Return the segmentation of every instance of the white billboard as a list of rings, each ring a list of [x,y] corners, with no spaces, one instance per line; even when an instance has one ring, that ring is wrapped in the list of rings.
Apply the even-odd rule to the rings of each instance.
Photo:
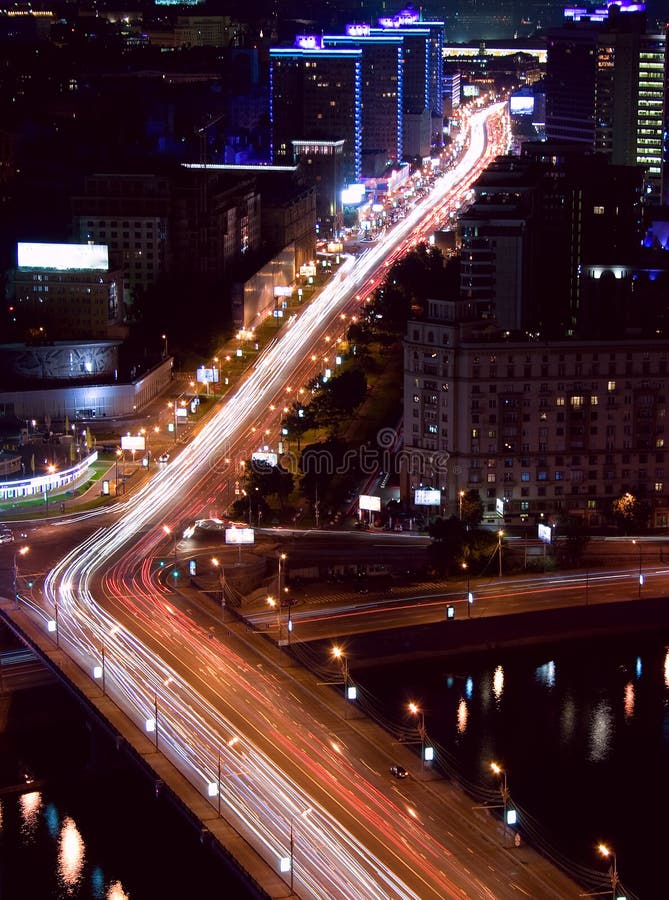
[[[275,468],[278,464],[278,458],[277,453],[262,451],[253,452],[251,457],[252,461],[258,461],[266,464]]]
[[[356,183],[344,188],[341,193],[341,200],[343,205],[358,205],[364,200],[366,193],[366,185]]]
[[[496,498],[496,504],[495,502],[496,510],[496,514],[501,517],[505,516],[504,515],[504,499],[500,498]]]
[[[145,449],[145,436],[127,435],[123,435],[121,438],[121,446],[122,450],[139,451],[143,452]]]
[[[179,406],[175,410],[175,414],[177,418],[188,418],[188,408]]]
[[[381,499],[378,497],[367,495],[359,495],[359,506],[360,510],[379,511],[381,510]]]
[[[198,383],[217,383],[219,379],[219,372],[218,368],[210,368],[201,366],[196,369],[196,379]]]
[[[234,527],[225,529],[225,541],[229,544],[254,544],[254,532],[252,528],[239,528]]]
[[[538,538],[545,543],[551,543],[552,539],[552,530],[550,526],[540,523],[538,525]]]
[[[438,489],[416,489],[414,493],[414,505],[436,506],[440,506],[441,502],[441,491]]]
[[[108,245],[84,244],[29,243],[20,242],[17,245],[17,263],[19,267],[34,268],[41,268],[53,270],[109,270]]]

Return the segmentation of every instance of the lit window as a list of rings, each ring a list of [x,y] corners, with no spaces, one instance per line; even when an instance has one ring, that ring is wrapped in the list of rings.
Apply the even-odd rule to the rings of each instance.
[[[556,400],[556,405],[559,406],[564,406],[565,404],[565,398],[563,397],[557,397]]]
[[[604,206],[597,205],[593,207],[593,214],[596,215],[603,215],[605,211],[605,210]]]
[[[663,482],[656,482],[654,486],[655,492],[659,493],[663,492]]]
[[[610,392],[615,391],[616,387],[616,382],[614,381],[609,381],[607,385],[607,390]]]
[[[576,395],[570,398],[571,406],[577,408],[583,406],[584,397]]]

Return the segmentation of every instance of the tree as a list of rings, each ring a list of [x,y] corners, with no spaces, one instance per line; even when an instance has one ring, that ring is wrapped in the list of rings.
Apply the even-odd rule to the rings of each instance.
[[[460,499],[461,520],[466,525],[474,527],[478,526],[481,522],[483,518],[483,504],[479,492],[475,489],[470,489],[465,492]]]
[[[311,404],[304,406],[300,403],[294,402],[287,413],[282,420],[282,428],[286,430],[289,438],[294,436],[297,440],[297,451],[300,452],[300,445],[301,437],[308,431],[316,426],[314,411],[311,407]]]
[[[431,566],[435,572],[443,576],[456,570],[465,556],[466,538],[466,531],[464,525],[456,516],[445,519],[440,517],[428,526],[428,533],[433,540],[428,549],[428,554]]]
[[[294,479],[292,473],[277,465],[276,466],[256,460],[251,460],[244,465],[246,474],[244,480],[247,494],[252,497],[259,494],[262,498],[277,496],[283,509],[285,501],[294,489]]]
[[[648,502],[640,500],[631,493],[627,492],[620,497],[613,500],[611,504],[611,510],[613,518],[626,535],[634,531],[646,529],[650,513]]]

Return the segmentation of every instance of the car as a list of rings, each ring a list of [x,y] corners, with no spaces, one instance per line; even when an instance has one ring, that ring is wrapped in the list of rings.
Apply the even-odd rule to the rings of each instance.
[[[169,459],[169,455],[168,453],[164,453],[159,456],[158,461],[161,463],[166,463]]]
[[[393,776],[399,779],[406,778],[408,774],[407,770],[402,766],[398,764],[395,764],[390,767],[390,771]]]

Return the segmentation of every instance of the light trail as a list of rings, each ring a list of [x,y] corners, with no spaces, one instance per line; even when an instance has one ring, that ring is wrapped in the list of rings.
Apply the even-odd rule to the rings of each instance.
[[[150,559],[165,542],[163,523],[173,529],[200,509],[221,458],[265,419],[268,398],[289,397],[290,387],[324,328],[358,300],[355,291],[379,278],[379,268],[390,264],[440,222],[457,192],[462,195],[494,150],[486,145],[487,120],[503,116],[502,103],[471,117],[469,147],[456,167],[397,225],[358,258],[349,257],[319,295],[262,353],[240,387],[192,438],[175,460],[123,504],[123,517],[71,550],[45,578],[44,595],[56,615],[56,637],[61,647],[84,669],[103,678],[104,690],[201,793],[221,809],[222,814],[276,871],[290,857],[289,832],[296,831],[300,864],[291,859],[295,889],[300,896],[358,898],[427,898],[460,897],[491,899],[495,894],[454,860],[418,821],[388,799],[323,738],[319,725],[303,710],[289,707],[268,673],[260,673],[228,647],[206,643],[206,633],[176,608],[152,580]]]

